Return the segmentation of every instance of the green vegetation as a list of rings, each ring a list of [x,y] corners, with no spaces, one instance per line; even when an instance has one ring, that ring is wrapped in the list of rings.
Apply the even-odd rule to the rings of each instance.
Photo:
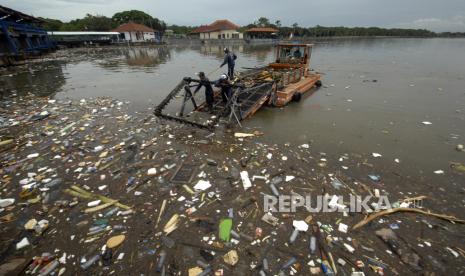
[[[356,27],[352,28],[344,27],[325,27],[317,25],[318,26],[307,28],[303,28],[295,25],[292,27],[283,27],[279,29],[279,34],[284,37],[288,37],[292,34],[299,37],[330,37],[353,36],[389,36],[422,37],[432,37],[436,36],[436,33],[427,30],[417,29],[387,29],[375,27]]]
[[[280,20],[276,20],[273,25],[267,17],[260,17],[258,20],[241,28],[241,31],[255,27],[269,27],[279,29],[279,36],[284,38],[289,37],[291,34],[295,37],[301,37],[305,38],[309,37],[332,37],[355,36],[385,36],[408,37],[464,37],[465,33],[452,33],[448,32],[442,33],[437,33],[423,29],[399,29],[401,28],[391,29],[372,27],[326,27],[318,25],[314,27],[300,27],[297,22],[291,25],[293,26],[282,26]]]
[[[173,32],[176,34],[179,34],[184,35],[189,33],[197,27],[191,26],[183,26],[175,25],[171,25],[166,28],[174,31]]]
[[[453,33],[449,32],[441,33],[437,33],[423,29],[389,29],[374,27],[326,27],[318,25],[314,27],[302,27],[295,23],[290,26],[282,26],[281,21],[277,19],[273,24],[267,17],[261,17],[254,22],[240,28],[241,32],[253,27],[271,27],[279,30],[279,36],[283,38],[288,38],[291,34],[295,37],[309,38],[320,37],[362,36],[385,36],[408,37],[465,37],[465,33]],[[191,32],[197,26],[187,26],[171,25],[167,26],[163,21],[148,14],[142,11],[134,10],[130,10],[116,13],[110,18],[104,16],[87,14],[84,18],[72,20],[69,22],[63,22],[59,20],[43,18],[46,22],[42,25],[46,30],[53,31],[108,31],[115,28],[121,24],[126,23],[130,21],[144,25],[163,32],[167,29],[171,29],[176,34],[185,35]]]
[[[112,19],[107,17],[98,15],[94,16],[94,15],[87,14],[84,18],[80,19],[71,20],[70,22],[65,23],[59,20],[41,18],[47,22],[41,26],[48,31],[109,31],[117,26],[116,22],[113,22]]]
[[[162,21],[157,18],[155,18],[146,13],[142,11],[134,10],[129,10],[131,11],[126,11],[115,13],[112,18],[113,21],[117,23],[117,25],[122,25],[120,24],[126,23],[130,21],[140,24],[142,24],[152,28],[163,32],[166,28],[166,24]]]
[[[69,22],[63,22],[59,20],[45,18],[41,18],[47,22],[41,25],[43,28],[49,31],[109,31],[115,28],[121,24],[126,23],[131,21],[137,23],[145,25],[152,28],[163,32],[166,28],[166,24],[162,21],[147,14],[141,11],[134,10],[115,13],[111,18],[104,16],[87,14],[84,18],[72,20]]]

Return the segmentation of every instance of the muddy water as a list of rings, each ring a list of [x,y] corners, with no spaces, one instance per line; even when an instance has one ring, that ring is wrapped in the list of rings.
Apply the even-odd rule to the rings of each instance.
[[[315,149],[333,154],[352,153],[368,154],[374,152],[382,154],[385,165],[394,164],[394,159],[399,158],[403,168],[433,177],[433,170],[447,170],[450,161],[465,163],[465,153],[454,151],[456,144],[465,144],[465,57],[464,53],[465,39],[356,39],[318,42],[313,52],[312,67],[324,74],[323,79],[324,87],[299,102],[282,109],[266,108],[244,124],[248,127],[261,128],[269,142],[313,143]],[[199,71],[212,72],[209,78],[216,79],[224,70],[216,70],[222,59],[222,46],[169,46],[164,47],[103,48],[99,49],[72,49],[55,53],[46,61],[23,68],[1,72],[0,83],[4,93],[21,94],[31,92],[42,96],[51,95],[62,98],[83,98],[101,96],[109,96],[130,101],[133,110],[144,111],[156,104],[185,76],[190,76]],[[238,54],[237,68],[265,65],[274,58],[274,49],[270,46],[233,46],[232,50]],[[429,121],[433,125],[423,125],[422,121]]]

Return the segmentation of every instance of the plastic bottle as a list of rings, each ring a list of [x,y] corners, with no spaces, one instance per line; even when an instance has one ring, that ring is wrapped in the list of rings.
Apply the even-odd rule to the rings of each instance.
[[[200,260],[197,260],[196,262],[198,266],[204,269],[208,268],[210,265]]]
[[[102,257],[103,265],[106,266],[107,266],[111,265],[112,257],[113,253],[111,248],[107,248],[103,254]]]
[[[57,260],[54,260],[41,269],[39,273],[39,276],[45,276],[49,274],[58,267],[59,263]]]
[[[293,257],[289,260],[283,265],[282,266],[280,270],[282,271],[288,268],[293,265],[293,264],[297,262],[297,259],[294,257]]]
[[[310,254],[314,255],[316,251],[316,238],[315,236],[311,236],[310,239]]]
[[[86,270],[100,259],[100,254],[97,254],[95,255],[86,262],[80,266],[84,270]]]
[[[269,270],[269,266],[268,261],[265,257],[262,262],[263,269],[264,271],[268,271]]]
[[[294,229],[294,230],[291,235],[290,238],[289,242],[292,244],[293,243],[294,243],[298,235],[299,231],[298,229]]]
[[[323,270],[324,275],[329,275],[327,276],[334,275],[335,275],[330,266],[328,262],[327,261],[323,261],[321,264],[322,272]]]
[[[280,195],[278,190],[274,184],[272,183],[269,185],[272,192],[276,197],[280,197],[278,196]]]
[[[112,229],[115,230],[125,230],[126,228],[126,226],[122,225],[114,225]]]
[[[251,242],[252,240],[253,242],[253,237],[252,237],[248,235],[243,233],[239,233],[240,237],[246,240]]]
[[[231,230],[230,233],[232,237],[236,239],[240,239],[240,234],[233,230]]]
[[[162,249],[159,254],[159,259],[156,266],[156,272],[161,272],[164,262],[166,258],[167,253],[166,252],[166,251]]]
[[[115,214],[119,209],[118,207],[115,207],[109,210],[109,211],[104,214],[105,219],[106,218],[111,216]]]
[[[228,211],[228,216],[229,218],[233,218],[234,216],[234,209],[233,208],[229,208]]]

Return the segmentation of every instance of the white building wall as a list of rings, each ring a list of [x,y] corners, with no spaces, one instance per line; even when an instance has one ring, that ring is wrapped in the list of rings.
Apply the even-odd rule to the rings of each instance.
[[[144,32],[144,40],[152,41],[155,40],[155,33],[153,32]]]
[[[127,41],[136,42],[151,41],[155,40],[155,33],[153,32],[138,32],[139,34],[139,39],[137,36],[137,32],[124,32],[125,40]]]
[[[130,35],[130,33],[128,32],[124,32],[124,36],[126,41],[130,41],[131,40]]]
[[[217,31],[206,33],[200,33],[200,39],[243,39],[243,34],[238,32],[234,30],[224,30],[222,31]]]

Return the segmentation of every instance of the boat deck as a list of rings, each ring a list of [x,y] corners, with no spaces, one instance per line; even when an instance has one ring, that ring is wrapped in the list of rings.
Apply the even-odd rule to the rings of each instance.
[[[313,86],[317,85],[317,83],[322,77],[318,74],[309,72],[302,76],[300,80],[296,82],[287,84],[283,88],[279,89],[276,94],[276,98],[272,104],[277,107],[281,107],[286,105],[291,102],[295,94],[298,93],[303,94],[311,90]]]

